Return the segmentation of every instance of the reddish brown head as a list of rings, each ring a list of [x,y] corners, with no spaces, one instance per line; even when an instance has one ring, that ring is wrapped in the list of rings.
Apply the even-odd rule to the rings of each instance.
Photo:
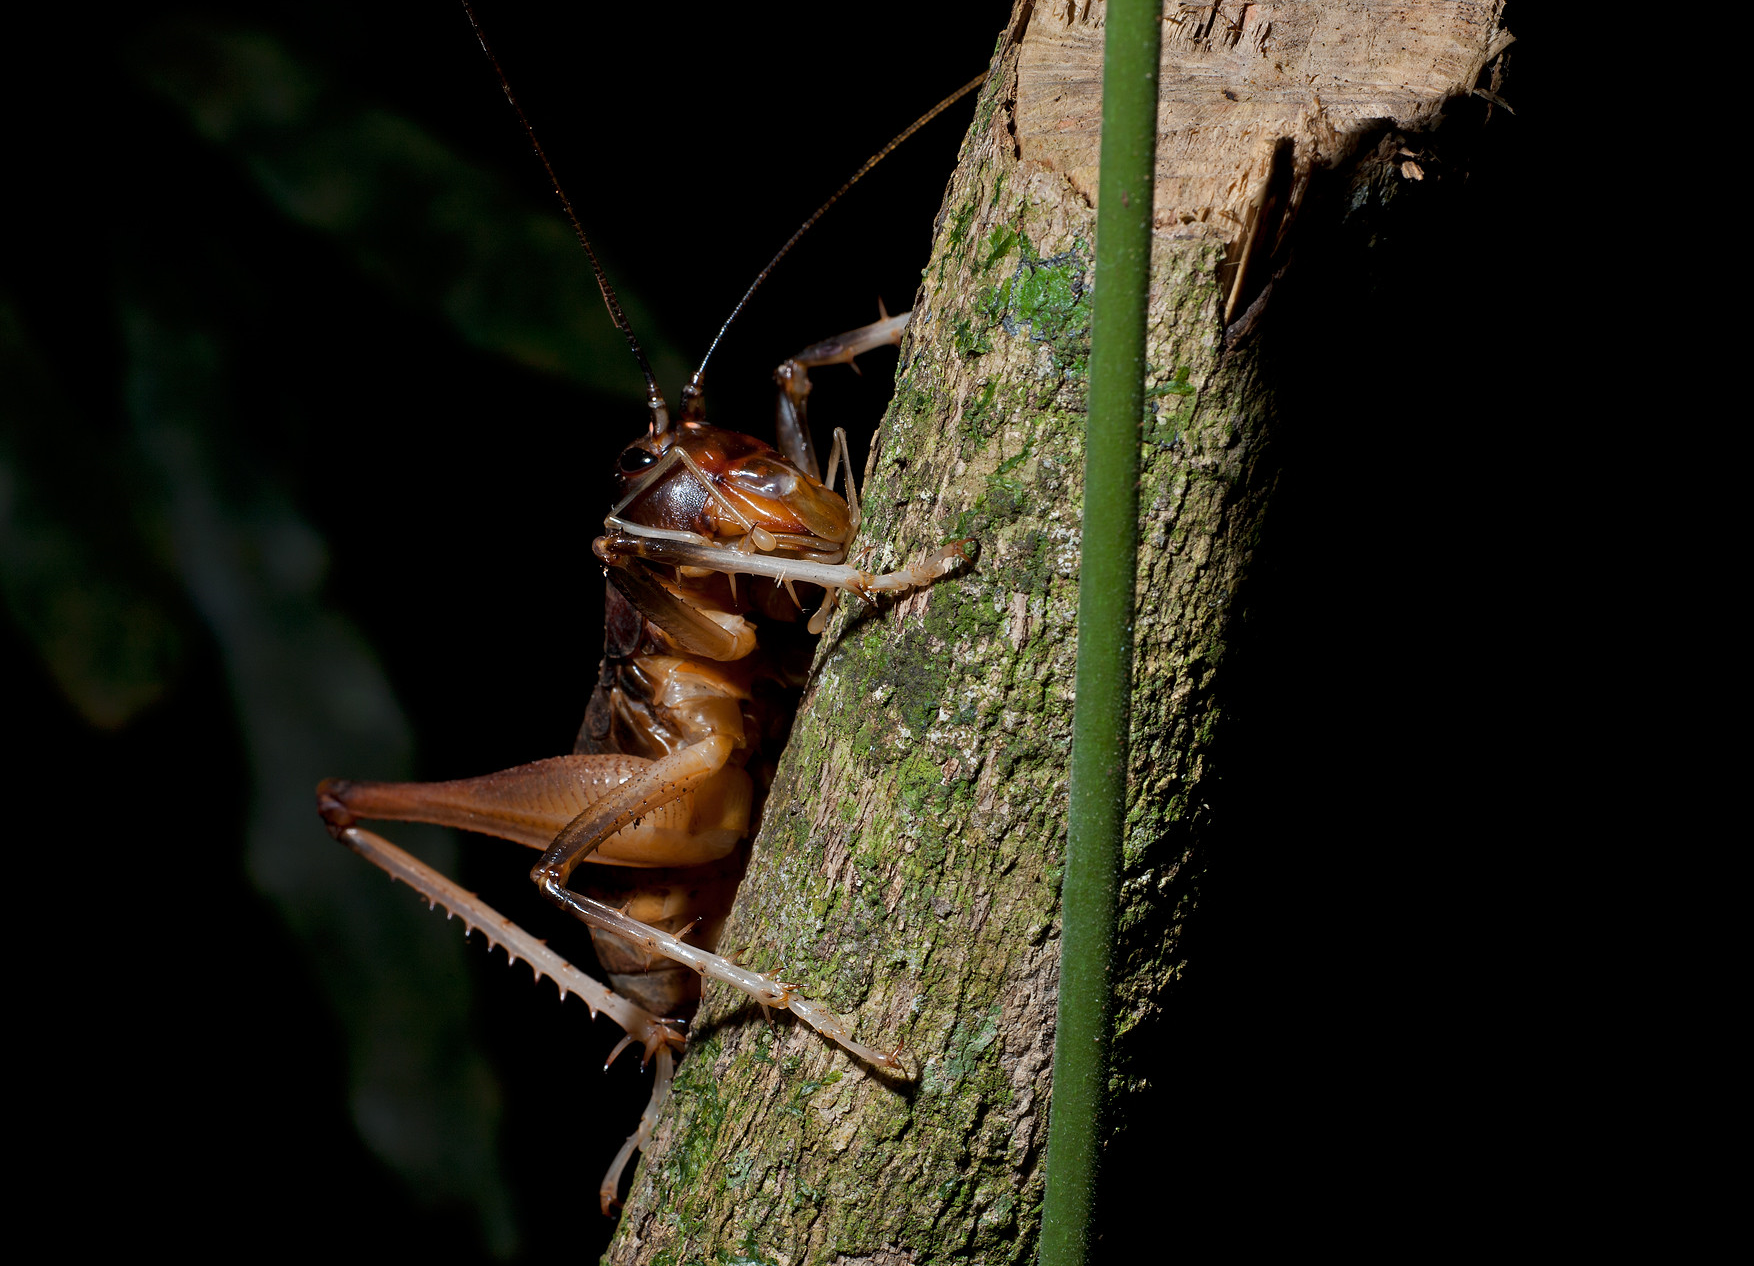
[[[645,527],[690,533],[716,540],[754,536],[756,547],[765,553],[796,550],[811,554],[836,551],[850,536],[851,518],[845,499],[788,461],[778,450],[755,438],[697,421],[683,421],[660,434],[643,437],[627,447],[617,459],[619,519]],[[771,545],[763,537],[781,538]]]

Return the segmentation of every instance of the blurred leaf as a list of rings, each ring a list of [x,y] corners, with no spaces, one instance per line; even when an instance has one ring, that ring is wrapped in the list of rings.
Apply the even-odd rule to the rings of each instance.
[[[358,632],[320,600],[328,556],[322,542],[247,446],[224,387],[225,340],[184,313],[203,297],[187,289],[172,296],[138,292],[123,304],[127,403],[142,468],[174,562],[191,600],[220,648],[246,747],[253,793],[245,855],[247,871],[304,943],[321,984],[348,1034],[352,1113],[362,1136],[426,1201],[465,1200],[478,1211],[488,1243],[504,1256],[517,1246],[510,1197],[498,1160],[499,1088],[488,1062],[469,1040],[470,989],[462,931],[324,837],[313,808],[311,789],[326,774],[355,769],[386,778],[407,778],[412,762],[412,733],[372,652]],[[398,833],[434,866],[454,868],[456,849],[451,833],[418,828]],[[271,1103],[247,1108],[271,1119]]]
[[[175,582],[135,537],[123,480],[117,476],[115,454],[92,431],[61,392],[10,302],[0,300],[0,529],[0,598],[43,660],[59,688],[87,723],[107,731],[121,728],[163,695],[183,660],[185,608],[175,599]]]
[[[340,239],[359,268],[412,306],[442,313],[470,344],[572,380],[595,392],[644,401],[644,386],[622,335],[611,325],[583,253],[555,205],[532,207],[409,120],[351,99],[268,34],[226,30],[180,21],[163,25],[133,53],[135,74],[182,109],[200,136],[232,153],[277,207],[292,220]],[[635,296],[621,289],[620,296],[663,382],[682,377],[683,359],[653,336],[654,322]]]

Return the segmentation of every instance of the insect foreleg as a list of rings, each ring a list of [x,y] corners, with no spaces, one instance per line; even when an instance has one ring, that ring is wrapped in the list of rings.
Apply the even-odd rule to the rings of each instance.
[[[855,535],[862,522],[862,513],[851,461],[850,453],[844,428],[835,427],[824,485],[832,491],[839,466],[844,462],[846,471],[844,496],[849,509],[849,540]]]
[[[855,356],[880,346],[898,344],[911,316],[911,310],[891,316],[880,305],[881,320],[815,343],[789,359],[793,362],[806,368],[841,363],[853,365]]]
[[[879,303],[881,318],[878,322],[822,340],[791,357],[775,369],[774,377],[781,390],[776,401],[776,424],[777,446],[793,464],[816,479],[821,477],[808,428],[806,401],[811,389],[808,368],[843,363],[857,370],[855,356],[880,346],[898,344],[912,310],[890,317]]]
[[[835,427],[824,484],[831,492],[840,466],[845,465],[845,499],[849,511],[847,540],[855,538],[862,521],[862,513],[844,427]],[[838,602],[840,588],[827,587],[822,602],[807,624],[808,630],[818,634],[824,629]],[[783,581],[792,597],[797,603],[797,597],[790,581]]]

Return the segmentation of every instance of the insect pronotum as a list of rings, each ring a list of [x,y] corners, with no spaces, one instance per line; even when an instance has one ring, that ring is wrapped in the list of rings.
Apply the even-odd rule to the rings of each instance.
[[[600,1207],[612,1211],[626,1164],[647,1139],[664,1102],[703,977],[729,984],[765,1007],[789,1012],[869,1065],[896,1070],[900,1054],[858,1039],[848,1024],[777,975],[755,972],[712,952],[742,870],[749,837],[808,657],[804,635],[819,633],[842,592],[869,599],[912,592],[948,574],[969,557],[965,542],[953,542],[888,572],[864,571],[853,549],[860,518],[846,435],[838,428],[824,460],[812,439],[806,408],[811,368],[852,363],[857,355],[901,340],[906,312],[815,342],[777,369],[776,447],[708,421],[704,370],[729,320],[685,385],[667,396],[540,143],[534,147],[591,263],[606,306],[645,379],[646,425],[617,455],[612,502],[591,550],[607,582],[603,664],[572,752],[478,777],[433,784],[326,780],[318,789],[319,813],[336,839],[574,997],[613,1020],[626,1034],[609,1059],[631,1044],[657,1067],[650,1104],[602,1179]],[[541,850],[530,876],[548,900],[589,926],[611,987],[599,983],[498,910],[363,824],[381,820],[427,822],[500,836]],[[978,78],[938,103],[863,165],[830,204],[900,142],[979,84]],[[481,46],[533,142],[536,136],[478,25]],[[826,203],[794,234],[733,309],[733,318],[778,260],[827,207]]]

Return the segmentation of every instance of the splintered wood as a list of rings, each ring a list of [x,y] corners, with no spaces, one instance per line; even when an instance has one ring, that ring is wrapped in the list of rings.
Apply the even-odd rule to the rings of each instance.
[[[1449,98],[1470,92],[1482,70],[1513,41],[1500,25],[1502,0],[1441,0],[1193,4],[1165,4],[1154,220],[1158,229],[1219,238],[1233,257],[1254,224],[1281,141],[1290,141],[1297,187],[1313,166],[1339,163],[1365,132],[1388,123],[1406,130],[1428,125]],[[1098,199],[1104,5],[1100,0],[1054,0],[1037,6],[1023,34],[1017,68],[1015,129],[1018,157],[1063,174],[1093,207]]]

